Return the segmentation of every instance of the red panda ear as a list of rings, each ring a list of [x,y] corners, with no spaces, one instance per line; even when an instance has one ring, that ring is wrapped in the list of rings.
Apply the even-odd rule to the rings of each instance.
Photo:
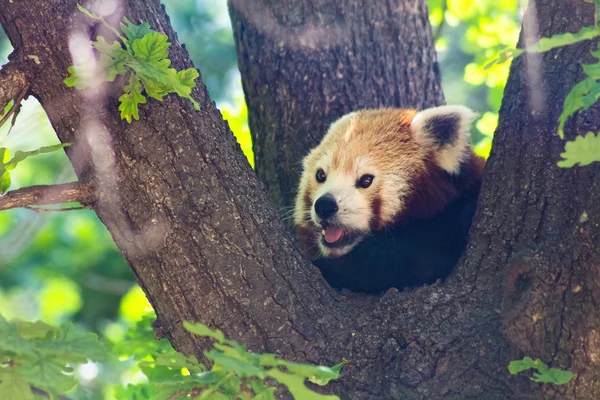
[[[457,174],[460,170],[461,164],[470,153],[469,137],[469,133],[472,121],[476,117],[475,113],[468,108],[463,106],[441,106],[424,110],[416,114],[412,121],[410,126],[411,132],[415,140],[426,146],[434,146],[435,150],[436,160],[440,167],[450,173]]]

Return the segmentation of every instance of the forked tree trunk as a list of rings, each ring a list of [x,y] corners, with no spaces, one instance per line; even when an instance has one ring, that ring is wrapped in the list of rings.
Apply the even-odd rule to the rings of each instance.
[[[358,108],[392,106],[424,108],[443,104],[443,96],[425,0],[383,0],[367,1],[345,0],[282,0],[229,0],[230,12],[238,54],[238,62],[249,112],[248,116],[256,161],[255,167],[259,177],[266,185],[271,198],[278,206],[291,207],[296,190],[303,156],[320,141],[329,124],[344,114]]]
[[[75,1],[31,0],[27,2],[1,2],[0,21],[16,49],[10,61],[24,71],[31,84],[31,93],[41,101],[60,139],[77,143],[68,153],[80,177],[91,176],[104,194],[95,209],[120,247],[158,314],[159,334],[168,337],[177,349],[201,356],[204,344],[182,329],[181,320],[200,320],[258,351],[274,352],[288,359],[332,365],[344,357],[352,362],[344,368],[343,378],[325,388],[347,399],[435,398],[464,399],[543,398],[548,392],[558,398],[599,398],[598,378],[598,257],[600,186],[597,166],[562,170],[555,166],[563,143],[553,134],[563,97],[582,73],[572,62],[585,55],[589,45],[576,46],[543,56],[539,66],[524,58],[514,61],[471,240],[464,262],[446,283],[402,293],[392,290],[381,298],[335,293],[300,255],[201,83],[193,95],[201,102],[201,112],[194,112],[188,102],[169,96],[163,104],[152,100],[141,109],[141,120],[129,125],[119,119],[113,91],[105,97],[84,96],[61,83],[71,62],[68,47],[69,34],[88,21],[75,11]],[[508,376],[506,362],[525,353],[579,372],[577,381],[561,389],[530,383],[527,378]],[[575,29],[591,22],[592,9],[588,3],[543,1],[527,16],[537,15],[543,35]],[[191,65],[157,1],[130,0],[123,10],[130,20],[148,20],[154,29],[166,32],[172,40],[171,60],[178,69]],[[302,121],[316,94],[301,91],[329,81],[316,79],[312,85],[294,87],[294,98],[254,106],[253,116],[277,114],[269,108],[279,106],[290,121]],[[304,9],[286,8],[279,16],[297,28],[304,20],[320,23],[308,5]],[[543,109],[530,110],[530,82],[539,83],[545,100]],[[578,120],[569,131],[598,129],[598,111],[590,112],[591,118]],[[349,95],[344,102],[322,115],[332,116],[366,103]],[[360,12],[359,8],[330,7],[319,14],[325,22],[335,12]],[[338,64],[314,63],[314,69],[331,77]],[[539,79],[532,80],[527,71],[540,71]],[[321,130],[325,121],[309,115]],[[323,86],[321,96],[336,96]],[[381,40],[374,28],[372,42]],[[295,57],[311,51],[303,48]],[[261,58],[260,48],[252,57]],[[395,73],[408,76],[407,69]],[[532,252],[519,251],[533,246]]]

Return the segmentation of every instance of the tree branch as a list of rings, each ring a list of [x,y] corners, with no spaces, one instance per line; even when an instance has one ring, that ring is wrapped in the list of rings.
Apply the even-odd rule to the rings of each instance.
[[[13,99],[15,99],[29,86],[24,72],[20,70],[16,63],[14,61],[10,61],[0,69],[0,110],[3,110],[6,105]]]
[[[96,202],[98,198],[97,190],[90,183],[74,182],[69,183],[52,185],[42,185],[32,186],[10,191],[4,195],[0,196],[0,211],[16,208],[23,207],[29,208],[35,205],[40,205],[57,204],[69,202],[78,202],[84,204],[88,204]]]

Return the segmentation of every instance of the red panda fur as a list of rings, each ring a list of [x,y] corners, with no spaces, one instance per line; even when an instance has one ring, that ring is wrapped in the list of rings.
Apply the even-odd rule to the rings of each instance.
[[[463,251],[475,206],[485,162],[473,152],[468,141],[469,126],[475,114],[461,106],[442,106],[420,112],[412,109],[393,109],[363,110],[348,114],[333,123],[321,142],[305,158],[295,208],[294,223],[303,249],[321,270],[332,286],[365,292],[379,292],[391,287],[399,288],[428,283],[446,276]],[[315,206],[320,197],[330,197],[329,201],[336,210],[333,215],[325,219],[318,215]],[[450,240],[458,249],[427,243],[428,239],[443,232],[455,237]],[[369,187],[362,187],[360,181],[366,174],[373,177]],[[320,169],[325,179],[320,183],[314,176]],[[435,253],[436,260],[419,251]],[[327,238],[339,240],[328,244]]]

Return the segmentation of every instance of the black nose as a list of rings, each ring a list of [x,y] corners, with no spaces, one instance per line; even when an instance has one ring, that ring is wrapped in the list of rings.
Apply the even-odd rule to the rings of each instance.
[[[316,214],[322,219],[325,220],[335,214],[338,210],[338,206],[334,197],[330,193],[322,196],[316,201],[314,206]]]

